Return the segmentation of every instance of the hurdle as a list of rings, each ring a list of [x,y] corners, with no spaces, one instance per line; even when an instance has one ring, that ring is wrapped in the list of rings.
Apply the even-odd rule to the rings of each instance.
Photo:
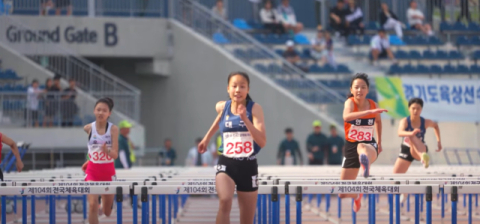
[[[479,176],[472,167],[446,172],[439,169],[431,169],[433,175],[428,175],[420,169],[412,169],[412,174],[393,175],[386,172],[378,172],[373,176],[366,179],[350,180],[339,180],[339,168],[321,168],[327,173],[319,175],[318,168],[259,167],[259,191],[255,219],[255,223],[309,223],[305,218],[306,212],[316,215],[318,221],[326,220],[335,223],[351,220],[353,224],[360,220],[372,223],[401,223],[402,204],[400,194],[413,195],[415,203],[411,214],[415,223],[435,223],[434,211],[442,210],[442,220],[446,218],[445,207],[434,206],[434,197],[437,193],[437,204],[444,203],[451,206],[451,223],[455,223],[462,218],[457,216],[461,195],[465,195],[463,201],[467,206],[467,223],[474,223],[480,220],[474,213],[473,197],[480,193]],[[30,199],[31,206],[35,206],[35,200],[42,196],[49,201],[48,223],[63,223],[56,219],[55,201],[59,199],[67,200],[67,215],[71,209],[71,199],[82,198],[89,194],[109,194],[116,195],[115,204],[116,220],[113,213],[108,222],[125,223],[182,223],[182,215],[192,211],[186,208],[189,203],[197,202],[204,199],[195,200],[187,195],[216,195],[214,170],[210,168],[176,168],[142,168],[135,170],[117,172],[118,181],[108,182],[83,182],[81,172],[77,169],[61,169],[49,171],[29,172],[6,175],[10,182],[4,182],[0,190],[2,201],[2,223],[6,223],[5,201],[11,196],[20,196],[22,205]],[[340,194],[360,194],[368,195],[361,211],[357,214],[351,211],[350,203],[342,204],[342,200],[337,197],[337,217],[329,216],[334,211],[328,211],[330,198]],[[325,196],[325,210],[318,213],[329,215],[324,217],[312,212],[320,203],[319,197]],[[124,195],[132,195],[134,207],[125,209],[122,205]],[[22,206],[21,223],[27,223],[26,206]],[[388,219],[379,221],[380,215],[384,211],[388,212]],[[450,197],[450,203],[443,198],[444,194]],[[317,206],[311,206],[315,195]],[[121,193],[115,192],[116,187],[121,187]],[[40,219],[29,223],[42,223]],[[110,188],[106,193],[100,189]],[[31,215],[30,219],[34,220],[36,215]],[[73,221],[65,221],[65,223],[77,223]],[[362,213],[369,216],[357,216]],[[298,171],[297,176],[291,174]],[[443,196],[440,202],[438,196]],[[131,215],[125,215],[127,210]],[[344,216],[351,213],[351,217]],[[136,206],[139,201],[141,206]],[[345,205],[349,205],[347,211]],[[86,220],[86,214],[82,220]]]

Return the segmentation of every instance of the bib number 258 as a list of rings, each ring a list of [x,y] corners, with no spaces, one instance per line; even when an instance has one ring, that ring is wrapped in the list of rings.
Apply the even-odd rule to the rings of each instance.
[[[226,154],[228,155],[241,154],[248,154],[253,150],[251,141],[250,143],[249,141],[246,142],[228,142],[226,146],[227,150]]]

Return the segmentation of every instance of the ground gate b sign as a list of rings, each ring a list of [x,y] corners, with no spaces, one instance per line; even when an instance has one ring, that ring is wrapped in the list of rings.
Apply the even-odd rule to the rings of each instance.
[[[0,18],[0,41],[10,47],[24,54],[56,54],[70,52],[83,56],[102,57],[151,57],[162,55],[162,51],[166,51],[166,20],[157,18],[147,18],[87,17],[78,17],[50,16],[46,17],[28,16],[4,16]]]

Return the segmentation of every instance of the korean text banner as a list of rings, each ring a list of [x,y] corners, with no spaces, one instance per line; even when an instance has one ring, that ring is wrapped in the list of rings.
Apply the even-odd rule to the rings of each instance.
[[[393,118],[402,118],[409,115],[408,106],[408,100],[417,97],[423,99],[424,103],[422,116],[437,121],[452,121],[471,122],[480,121],[480,80],[442,79],[403,78],[394,77],[375,77],[379,107],[384,108],[388,110],[388,115]]]

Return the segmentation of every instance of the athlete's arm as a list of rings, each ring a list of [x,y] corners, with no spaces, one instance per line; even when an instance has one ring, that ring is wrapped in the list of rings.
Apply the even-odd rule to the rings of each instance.
[[[375,130],[377,137],[377,144],[379,149],[379,153],[381,152],[380,147],[381,149],[382,137],[382,124],[381,115],[379,114],[377,114],[375,120]],[[376,103],[376,108],[378,108],[378,106]]]
[[[116,125],[112,125],[111,130],[111,138],[112,142],[111,144],[112,146],[108,154],[111,158],[116,159],[118,158],[118,142],[119,130],[117,126]]]
[[[405,130],[407,127],[407,120],[406,118],[402,118],[404,119],[400,120],[399,124],[398,135],[400,137],[410,137],[414,135],[414,132],[412,131],[405,131]]]
[[[429,119],[426,119],[425,122],[426,129],[430,127],[434,129],[434,132],[437,140],[438,146],[437,152],[438,150],[439,152],[442,148],[441,143],[440,131],[439,128],[438,123],[433,121]]]
[[[369,115],[373,113],[380,113],[384,111],[379,108],[371,110],[361,111],[357,112],[353,112],[354,108],[353,101],[354,100],[348,99],[345,103],[344,107],[343,118],[345,122],[351,121],[365,116]]]
[[[123,166],[124,169],[128,169],[129,168],[127,159],[126,152],[123,150],[119,152],[119,157],[120,161]]]
[[[20,156],[18,148],[15,141],[12,140],[12,139],[5,135],[2,135],[1,138],[2,143],[3,143],[7,145],[11,148],[12,152],[14,155],[16,159],[16,163],[17,169],[18,173],[19,171],[20,173],[24,166]]]
[[[262,107],[258,104],[256,102],[253,106],[252,111],[253,123],[248,119],[242,119],[249,132],[253,138],[253,139],[260,147],[261,148],[265,147],[266,143],[266,133],[264,123],[264,115]]]
[[[91,129],[91,124],[88,124],[84,126],[84,130],[89,136]]]
[[[205,143],[208,143],[213,135],[217,132],[219,128],[218,126],[221,119],[222,113],[225,106],[225,102],[227,101],[219,101],[218,103],[217,101],[215,108],[216,108],[217,116],[210,128],[204,137],[203,140]]]

